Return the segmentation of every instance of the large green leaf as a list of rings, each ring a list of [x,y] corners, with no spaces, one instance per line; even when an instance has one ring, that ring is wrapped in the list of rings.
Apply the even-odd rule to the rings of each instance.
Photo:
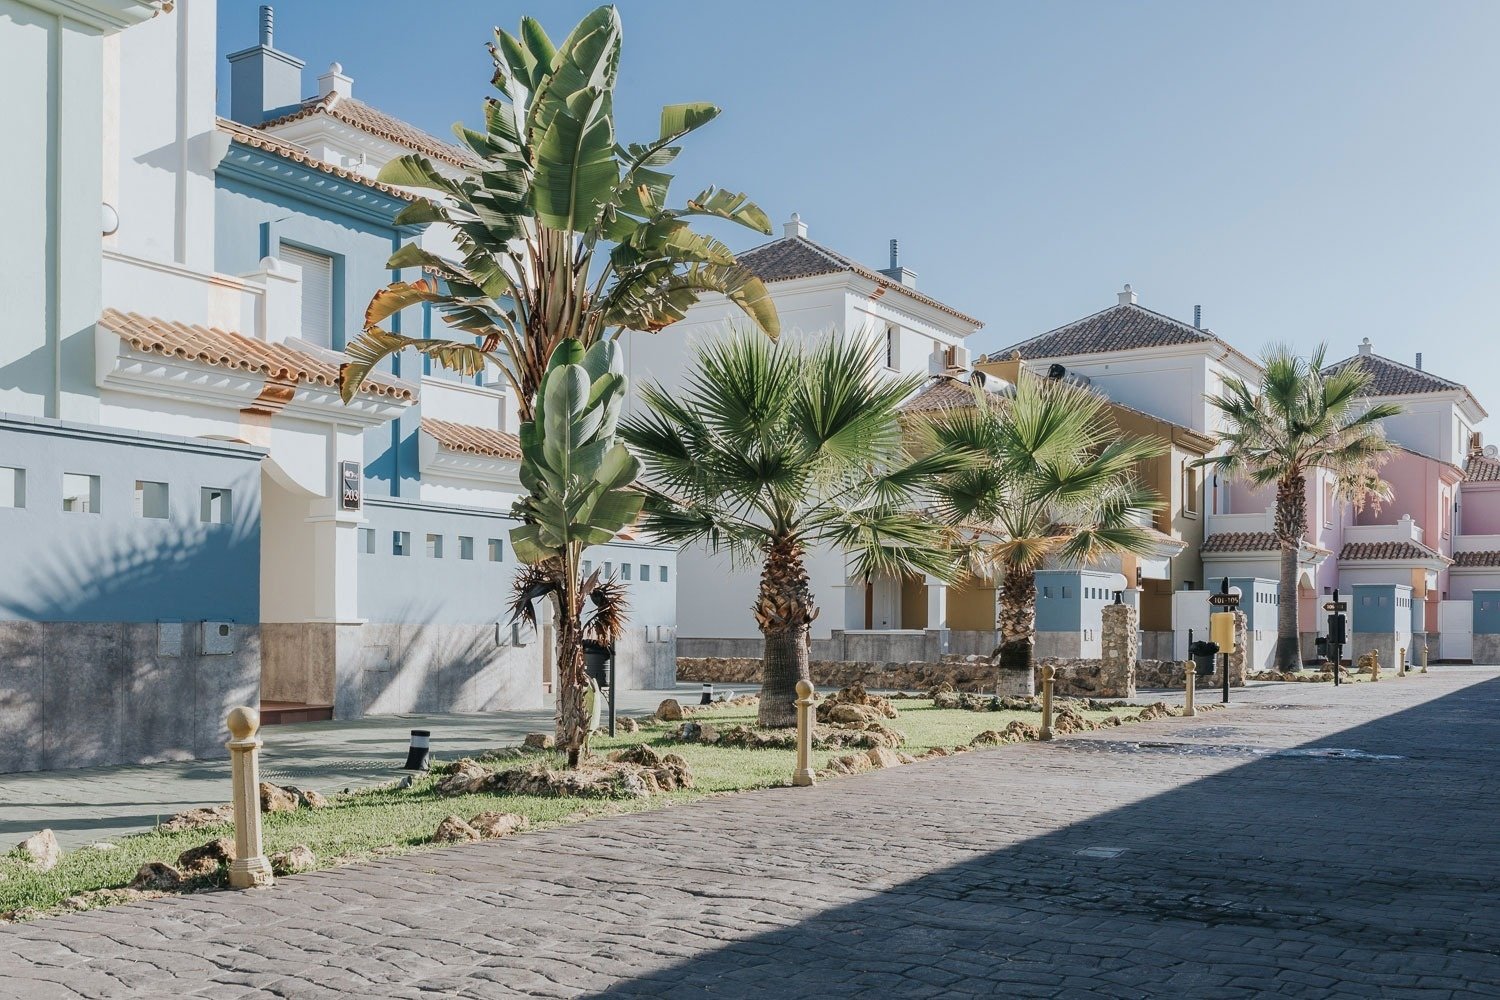
[[[613,124],[606,111],[606,97],[601,91],[589,91],[553,116],[537,145],[537,176],[532,192],[534,212],[543,224],[563,232],[579,232],[592,228],[599,218],[602,208],[612,197],[619,178],[619,167],[614,155]]]

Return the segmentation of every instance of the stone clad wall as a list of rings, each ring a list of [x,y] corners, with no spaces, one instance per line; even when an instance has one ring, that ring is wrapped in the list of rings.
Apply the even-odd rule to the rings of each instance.
[[[1042,689],[1041,669],[1048,664],[1055,668],[1053,692],[1056,696],[1106,698],[1122,698],[1135,697],[1134,663],[1125,664],[1119,663],[1107,667],[1103,659],[1047,657],[1037,661],[1034,667],[1034,681],[1037,692]]]
[[[1166,660],[1138,660],[1136,666],[1136,683],[1138,688],[1155,689],[1183,689],[1185,685],[1185,676],[1186,664],[1180,661]]]
[[[810,668],[814,684],[842,687],[857,683],[871,689],[926,690],[945,682],[960,690],[991,691],[995,689],[998,669],[985,658],[975,656],[971,658],[953,658],[940,662],[917,661],[905,662],[811,660]],[[763,662],[758,657],[677,657],[677,681],[693,683],[756,684],[761,683]]]

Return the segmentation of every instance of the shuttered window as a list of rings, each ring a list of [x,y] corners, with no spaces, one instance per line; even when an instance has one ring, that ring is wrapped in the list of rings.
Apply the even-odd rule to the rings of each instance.
[[[330,256],[283,244],[281,248],[281,258],[301,268],[302,276],[301,321],[301,339],[332,349],[333,307],[333,261]]]

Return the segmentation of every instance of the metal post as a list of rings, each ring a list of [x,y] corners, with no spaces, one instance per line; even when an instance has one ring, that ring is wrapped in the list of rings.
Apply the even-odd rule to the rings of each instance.
[[[1223,681],[1222,686],[1222,702],[1227,705],[1230,701],[1230,686],[1229,671],[1230,653],[1224,652],[1222,660]]]
[[[1190,658],[1185,664],[1185,697],[1183,714],[1186,718],[1196,716],[1195,701],[1196,665]]]
[[[815,784],[815,778],[811,766],[811,756],[813,701],[814,687],[808,680],[799,680],[796,685],[797,757],[793,780],[793,786],[811,786]]]
[[[268,887],[274,883],[269,861],[263,852],[259,795],[258,754],[263,744],[256,734],[260,723],[258,712],[250,707],[237,707],[229,713],[226,723],[232,738],[226,745],[231,754],[232,800],[235,832],[236,859],[230,864],[229,881],[233,888]]]
[[[608,700],[609,728],[608,732],[611,737],[616,736],[616,672],[617,668],[616,661],[616,647],[613,641],[610,645],[609,662],[609,696]]]
[[[1042,717],[1038,739],[1043,740],[1052,740],[1054,736],[1052,727],[1053,717],[1052,697],[1055,673],[1055,665],[1047,664],[1042,667]]]

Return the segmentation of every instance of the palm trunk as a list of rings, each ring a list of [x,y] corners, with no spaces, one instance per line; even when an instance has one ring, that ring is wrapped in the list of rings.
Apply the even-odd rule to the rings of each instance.
[[[804,563],[805,551],[797,538],[779,538],[768,547],[757,600],[752,609],[764,639],[762,684],[758,713],[758,724],[765,727],[790,727],[796,724],[796,685],[799,680],[810,680],[808,640],[810,624],[818,612],[813,602]]]
[[[1297,670],[1301,665],[1298,583],[1298,565],[1301,542],[1306,532],[1306,488],[1304,476],[1297,474],[1285,478],[1278,483],[1275,517],[1276,532],[1281,546],[1276,664],[1279,670]]]
[[[1001,668],[1030,670],[1032,666],[1036,604],[1036,589],[1034,572],[1007,566],[1002,581],[997,627],[1001,634],[1001,643],[999,649]]]
[[[555,603],[555,611],[558,695],[555,722],[555,738],[557,746],[567,752],[568,767],[575,767],[588,752],[589,716],[585,709],[584,697],[587,685],[583,654],[582,631],[576,596],[578,586],[574,583],[565,587]]]

